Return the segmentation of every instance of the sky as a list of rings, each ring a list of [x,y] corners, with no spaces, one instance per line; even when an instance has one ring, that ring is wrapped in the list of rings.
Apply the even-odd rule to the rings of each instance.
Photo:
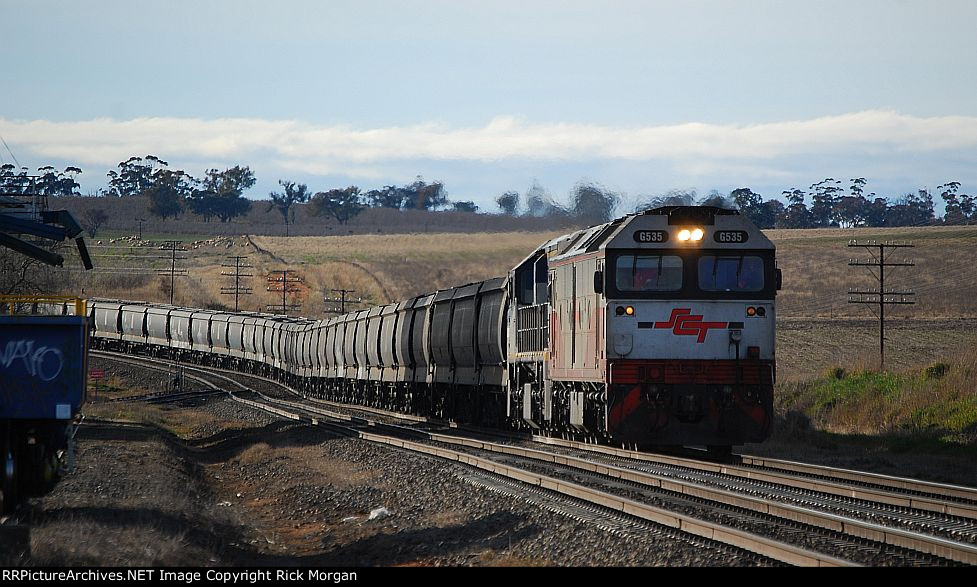
[[[210,168],[249,165],[259,181],[246,195],[264,199],[283,179],[308,184],[312,192],[355,184],[365,189],[423,179],[444,181],[450,200],[470,200],[493,212],[495,198],[509,189],[523,193],[535,182],[564,202],[577,182],[595,182],[622,194],[628,203],[676,189],[706,193],[749,186],[769,199],[794,186],[803,189],[825,178],[867,178],[867,190],[892,197],[958,180],[967,194],[977,191],[977,6],[972,0],[881,0],[792,2],[773,0],[580,1],[356,0],[222,0],[114,1],[0,0],[5,25],[1,36],[0,163],[81,167],[82,194],[107,186],[106,173],[131,156],[155,155],[197,177]]]

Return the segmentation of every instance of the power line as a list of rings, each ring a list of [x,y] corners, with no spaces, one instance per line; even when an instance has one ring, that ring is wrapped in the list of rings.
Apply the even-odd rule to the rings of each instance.
[[[104,254],[100,253],[94,256],[98,258],[120,258],[135,259],[139,258],[148,259],[170,259],[170,255],[152,255],[120,254]]]
[[[880,370],[884,370],[885,314],[886,305],[910,305],[915,303],[913,291],[901,291],[887,290],[885,286],[885,267],[902,267],[915,265],[912,260],[894,261],[886,261],[885,255],[886,249],[905,248],[914,248],[913,244],[908,242],[882,241],[869,241],[859,242],[853,239],[848,243],[848,247],[859,247],[864,248],[872,255],[872,259],[861,260],[857,259],[849,259],[849,266],[855,266],[866,267],[879,283],[879,289],[867,290],[848,289],[848,303],[867,304],[878,304],[877,316],[879,320],[880,329],[879,334]],[[878,269],[878,274],[873,271],[873,267]],[[873,251],[878,248],[878,255]]]
[[[291,293],[296,293],[302,290],[292,284],[302,283],[301,278],[295,276],[293,270],[286,269],[270,272],[266,279],[269,284],[276,284],[267,286],[266,291],[273,292],[281,291],[282,295],[282,301],[281,306],[270,304],[266,306],[270,310],[275,310],[280,307],[282,315],[286,315],[289,309],[297,309],[301,306],[294,304],[287,304],[286,294]]]
[[[362,298],[351,299],[347,300],[347,295],[349,294],[356,293],[356,290],[340,289],[331,289],[330,291],[341,294],[339,298],[324,298],[324,302],[331,302],[340,304],[339,308],[330,308],[325,310],[326,313],[331,313],[346,314],[346,303],[348,302],[357,304],[363,302]]]
[[[222,286],[221,290],[221,294],[226,295],[234,295],[235,299],[235,312],[239,311],[239,295],[252,295],[252,288],[248,286],[241,287],[240,278],[252,278],[254,274],[246,273],[241,273],[242,269],[254,268],[248,264],[241,264],[248,258],[245,256],[230,256],[229,258],[235,263],[232,265],[223,263],[221,267],[234,268],[234,272],[220,272],[224,276],[234,276],[234,286]]]
[[[171,252],[171,266],[169,270],[163,269],[156,270],[160,274],[164,274],[168,272],[170,275],[170,304],[172,305],[174,300],[175,278],[176,275],[186,276],[189,272],[185,269],[176,269],[176,263],[177,259],[184,260],[188,258],[184,256],[177,257],[177,252],[185,252],[188,250],[182,246],[179,241],[165,241],[161,249],[166,250]]]
[[[12,157],[18,168],[21,167],[18,160],[12,152],[2,135],[0,135],[0,141],[2,141],[4,146],[11,157]]]

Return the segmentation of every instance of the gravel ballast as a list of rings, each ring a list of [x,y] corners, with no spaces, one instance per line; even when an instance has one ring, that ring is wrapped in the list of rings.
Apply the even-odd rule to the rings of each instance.
[[[15,516],[31,530],[31,565],[406,565],[756,565],[758,559],[694,541],[680,540],[646,529],[614,531],[557,512],[521,497],[517,491],[501,492],[472,482],[472,468],[352,438],[339,438],[303,424],[284,421],[217,395],[164,405],[107,401],[116,396],[153,392],[162,379],[151,370],[104,361],[124,387],[102,395],[87,410],[90,419],[79,434],[78,466],[47,495],[27,501]],[[138,424],[116,423],[122,417]]]

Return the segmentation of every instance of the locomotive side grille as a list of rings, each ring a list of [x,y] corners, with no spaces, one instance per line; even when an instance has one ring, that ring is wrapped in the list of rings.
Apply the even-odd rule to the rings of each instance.
[[[518,308],[517,313],[517,352],[537,352],[547,350],[549,337],[549,304],[539,304]]]

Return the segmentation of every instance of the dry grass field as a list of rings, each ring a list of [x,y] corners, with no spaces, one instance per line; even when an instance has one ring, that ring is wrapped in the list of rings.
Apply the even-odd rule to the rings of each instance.
[[[397,300],[438,289],[503,275],[544,241],[561,233],[538,233],[513,232],[503,233],[384,235],[367,235],[329,238],[313,237],[288,238],[274,237],[257,237],[252,240],[257,246],[272,252],[308,276],[309,282],[323,291],[340,288],[357,290],[357,295],[380,303]]]
[[[301,306],[292,315],[322,317],[326,309],[337,305],[324,302],[322,298],[335,296],[331,289],[355,290],[351,297],[377,303],[386,303],[437,289],[502,275],[545,240],[561,232],[545,232],[352,235],[335,237],[220,237],[182,242],[186,259],[177,261],[177,266],[188,269],[188,276],[176,276],[174,303],[187,306],[213,308],[234,308],[233,296],[221,295],[221,288],[232,285],[232,278],[220,274],[232,272],[230,256],[245,255],[253,268],[246,270],[255,277],[242,281],[253,288],[253,295],[242,296],[240,306],[244,310],[264,310],[269,306],[282,303],[277,284],[267,279],[279,277],[282,269],[291,269],[301,281],[286,301]],[[92,297],[112,297],[162,302],[169,302],[169,253],[154,246],[132,247],[129,239],[113,239],[91,246],[97,267],[96,272],[69,271],[65,291],[80,292]]]
[[[810,378],[832,365],[874,367],[877,361],[878,331],[872,305],[846,303],[848,287],[872,288],[874,279],[866,268],[848,266],[849,257],[866,255],[866,251],[847,247],[849,239],[912,241],[916,248],[897,250],[896,257],[912,256],[916,265],[890,269],[887,288],[916,290],[916,305],[888,307],[889,366],[897,369],[923,365],[959,348],[977,347],[977,227],[928,227],[924,228],[784,230],[768,231],[778,248],[778,262],[784,274],[784,287],[777,299],[779,317],[778,350],[781,379]],[[241,298],[242,310],[264,310],[282,302],[278,284],[267,279],[286,267],[302,280],[287,302],[300,305],[293,315],[320,317],[337,304],[324,302],[322,298],[335,296],[331,289],[356,290],[352,297],[381,304],[441,288],[502,275],[543,242],[562,231],[539,232],[380,234],[307,237],[236,236],[199,239],[184,237],[185,259],[177,262],[189,275],[176,277],[174,303],[196,307],[233,308],[234,299],[220,291],[233,283],[226,275],[230,255],[247,255],[253,278],[243,280],[255,293]],[[64,290],[88,295],[163,302],[169,300],[169,253],[130,239],[105,239],[91,244],[97,267],[94,273],[71,271],[66,274]]]
[[[777,247],[779,263],[784,275],[784,288],[778,300],[778,310],[781,316],[815,316],[826,317],[857,316],[872,317],[869,305],[847,303],[848,288],[877,289],[879,284],[866,267],[850,267],[849,258],[870,259],[870,253],[864,248],[847,246],[849,240],[911,242],[915,247],[904,249],[889,249],[887,260],[911,259],[916,266],[890,268],[886,276],[886,291],[915,291],[916,304],[912,306],[889,306],[886,314],[896,317],[942,317],[977,316],[977,227],[970,226],[922,228],[778,230],[766,231]]]
[[[501,275],[540,244],[563,230],[539,232],[382,233],[308,237],[234,236],[223,237],[177,236],[189,250],[177,266],[187,268],[190,275],[176,278],[175,302],[204,307],[233,306],[233,298],[220,295],[220,289],[232,282],[221,275],[229,255],[246,255],[253,266],[255,295],[244,298],[243,307],[251,311],[282,301],[280,296],[266,290],[268,272],[290,268],[305,281],[294,301],[302,306],[297,313],[307,316],[321,316],[331,289],[354,289],[354,296],[381,303],[432,290]],[[867,267],[849,267],[849,258],[867,258],[867,250],[847,247],[848,240],[913,241],[915,248],[895,250],[893,258],[912,258],[916,266],[891,268],[887,275],[887,290],[915,290],[916,305],[887,307],[887,315],[893,319],[977,317],[977,227],[925,227],[921,228],[783,230],[767,231],[778,248],[778,262],[784,274],[784,288],[778,297],[778,314],[782,318],[874,319],[871,305],[846,303],[849,288],[871,289],[878,286]],[[165,252],[145,247],[128,249],[131,240],[99,239],[91,247],[99,269],[94,275],[72,270],[65,289],[90,295],[169,301],[169,279],[151,273],[170,267]],[[127,275],[127,269],[138,269],[150,275]]]
[[[822,375],[831,368],[838,367],[851,371],[879,370],[879,340],[878,321],[870,319],[784,318],[778,321],[777,340],[778,381],[808,380]],[[921,368],[959,352],[977,349],[977,319],[971,318],[953,319],[903,319],[887,321],[886,336],[886,369],[896,371]]]
[[[928,227],[924,228],[784,230],[768,231],[778,248],[778,262],[784,273],[784,288],[778,297],[780,377],[790,379],[809,377],[832,365],[873,367],[877,361],[878,332],[871,305],[846,303],[848,287],[872,288],[874,279],[865,267],[849,267],[848,258],[867,254],[847,246],[849,239],[913,241],[915,248],[897,250],[897,257],[912,256],[916,265],[889,270],[889,288],[912,288],[917,292],[915,305],[888,307],[889,367],[905,368],[933,361],[951,351],[977,344],[977,227]],[[182,240],[186,258],[177,262],[189,275],[176,277],[174,303],[196,307],[233,308],[233,296],[221,295],[221,288],[233,284],[227,274],[230,255],[246,255],[254,277],[243,280],[255,293],[240,298],[242,310],[263,310],[282,302],[277,283],[267,281],[275,272],[288,267],[302,280],[287,300],[301,307],[292,314],[317,317],[337,304],[324,302],[333,289],[355,290],[351,297],[377,303],[403,299],[416,294],[501,275],[541,244],[561,231],[544,232],[375,234],[318,237],[220,237]],[[169,254],[155,246],[132,246],[140,242],[132,239],[107,239],[90,245],[98,267],[95,272],[68,271],[64,280],[65,291],[87,295],[163,302],[169,300]]]

